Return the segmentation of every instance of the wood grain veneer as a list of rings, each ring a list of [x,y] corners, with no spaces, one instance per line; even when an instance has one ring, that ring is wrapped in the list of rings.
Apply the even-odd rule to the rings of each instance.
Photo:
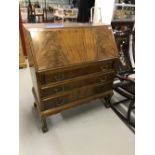
[[[74,28],[63,28],[48,30],[49,31],[42,29],[32,29],[30,33],[32,38],[32,44],[38,46],[33,46],[34,48],[34,56],[37,62],[36,66],[38,70],[42,70],[50,68],[56,68],[58,67],[71,65],[84,63],[92,61],[97,61],[117,56],[115,51],[117,51],[114,40],[112,35],[108,35],[112,33],[112,31],[110,27],[103,27],[99,26],[101,27],[85,27],[81,28],[81,27],[77,28],[73,27]]]

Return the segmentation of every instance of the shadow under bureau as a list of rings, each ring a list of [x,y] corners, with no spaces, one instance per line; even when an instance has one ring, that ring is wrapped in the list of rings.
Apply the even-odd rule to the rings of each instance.
[[[113,80],[115,76],[116,72],[116,68],[118,59],[118,55],[116,46],[111,26],[107,25],[93,26],[89,25],[82,26],[76,25],[62,26],[54,25],[50,28],[43,27],[33,28],[25,28],[25,37],[28,55],[29,63],[33,85],[32,91],[35,99],[35,103],[34,104],[38,111],[41,121],[42,127],[42,131],[45,132],[48,130],[46,122],[46,118],[51,115],[58,113],[66,109],[77,106],[84,103],[89,103],[89,101],[99,98],[102,98],[106,100],[106,107],[110,106],[108,101],[113,93],[112,88]]]

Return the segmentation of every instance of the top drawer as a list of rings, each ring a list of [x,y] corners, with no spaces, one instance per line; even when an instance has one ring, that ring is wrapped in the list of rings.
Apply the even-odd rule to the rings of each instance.
[[[115,70],[115,60],[109,60],[111,61],[107,61],[101,62],[97,64],[92,64],[84,67],[80,67],[78,68],[65,70],[57,71],[49,71],[41,73],[40,73],[39,77],[39,81],[41,84],[41,85],[50,83],[55,82],[61,81],[74,78],[80,76],[88,75],[91,74],[99,72],[104,72],[104,73],[108,72],[107,73]]]

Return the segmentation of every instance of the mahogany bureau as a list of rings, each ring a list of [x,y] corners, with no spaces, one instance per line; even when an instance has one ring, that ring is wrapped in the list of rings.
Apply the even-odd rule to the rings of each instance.
[[[51,115],[58,113],[66,109],[77,106],[84,103],[89,103],[89,101],[99,98],[103,98],[107,101],[105,106],[109,106],[108,99],[113,95],[112,87],[113,81],[116,71],[116,67],[118,59],[118,55],[116,46],[111,26],[106,25],[94,26],[89,25],[83,26],[76,25],[64,26],[54,26],[51,28],[37,28],[25,29],[26,45],[28,49],[28,53],[29,63],[32,79],[33,85],[32,91],[35,99],[35,107],[37,107],[41,121],[42,127],[42,131],[45,132],[48,130],[46,122],[46,118]]]

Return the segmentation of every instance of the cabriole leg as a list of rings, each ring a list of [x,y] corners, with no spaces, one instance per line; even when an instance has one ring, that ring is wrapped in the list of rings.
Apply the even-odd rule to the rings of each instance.
[[[46,122],[46,118],[41,118],[42,128],[42,130],[44,133],[48,131],[47,123]]]
[[[104,104],[106,108],[109,108],[111,103],[110,100],[111,102],[111,97],[113,96],[107,96],[103,98],[105,99],[105,100]]]
[[[37,105],[34,101],[34,106],[36,109]]]
[[[109,108],[111,103],[110,100],[111,102],[111,97],[113,96],[110,95],[103,98],[100,98],[101,102],[105,105],[106,108]]]

